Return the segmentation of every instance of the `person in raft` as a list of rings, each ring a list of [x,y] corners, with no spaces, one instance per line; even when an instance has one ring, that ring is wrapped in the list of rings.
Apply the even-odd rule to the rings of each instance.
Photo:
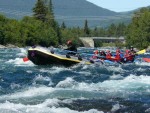
[[[67,50],[69,52],[66,54],[72,55],[76,55],[77,53],[77,49],[75,45],[73,44],[71,40],[68,40],[67,42],[67,46],[68,48],[64,50]]]
[[[132,45],[130,48],[131,53],[136,54],[136,52],[133,47]]]
[[[119,61],[120,62],[122,60],[121,53],[119,49],[116,50],[116,54],[115,58],[117,62]]]
[[[94,56],[93,54],[92,59],[97,59],[98,57],[99,52],[100,51],[96,50],[94,52]]]
[[[135,57],[135,55],[133,55],[133,53],[129,50],[127,49],[125,52],[124,58],[124,62],[133,62]]]
[[[123,60],[121,53],[119,49],[116,50],[116,54],[117,55],[113,56],[112,55],[109,50],[108,52],[107,50],[106,59],[117,62],[122,62]]]
[[[106,56],[106,54],[102,49],[99,53],[100,56]]]
[[[110,60],[112,56],[111,52],[108,50],[106,52],[106,59]]]

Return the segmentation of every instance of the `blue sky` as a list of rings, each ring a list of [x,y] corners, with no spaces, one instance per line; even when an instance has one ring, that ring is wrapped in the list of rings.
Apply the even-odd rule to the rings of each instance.
[[[101,7],[114,11],[118,12],[127,11],[133,10],[137,8],[146,6],[150,6],[150,0],[86,0],[93,3]]]

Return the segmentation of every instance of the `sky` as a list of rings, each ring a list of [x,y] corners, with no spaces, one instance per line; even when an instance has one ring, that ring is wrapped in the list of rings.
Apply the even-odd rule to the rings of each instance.
[[[130,11],[141,7],[150,6],[150,0],[86,0],[93,3],[99,6],[113,11],[118,12]]]

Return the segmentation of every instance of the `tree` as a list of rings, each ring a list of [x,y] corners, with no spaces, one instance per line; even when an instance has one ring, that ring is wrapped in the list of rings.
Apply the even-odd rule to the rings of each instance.
[[[126,25],[123,23],[119,23],[116,27],[116,35],[117,37],[124,36],[125,36],[126,29]]]
[[[131,23],[128,28],[127,33],[128,33],[127,36],[126,41],[127,39],[127,46],[131,46],[132,45],[138,48],[142,49],[148,47],[150,43],[150,9],[144,8],[140,10],[141,11],[136,12],[134,17],[133,18]]]
[[[109,37],[114,36],[116,36],[116,25],[115,24],[111,24],[110,27],[109,27],[107,32]]]
[[[1,45],[5,44],[4,41],[5,40],[4,29],[5,24],[9,21],[8,20],[5,16],[1,15],[0,16],[0,44],[3,44]]]
[[[35,18],[42,21],[43,22],[47,21],[46,20],[47,8],[45,5],[43,0],[37,0],[37,4],[36,2],[34,9],[33,7],[34,16]]]
[[[88,21],[86,20],[85,19],[84,31],[85,36],[89,36],[90,32],[88,25]]]
[[[46,16],[46,23],[48,26],[53,28],[56,32],[58,39],[60,45],[62,42],[62,41],[61,37],[62,39],[60,29],[58,24],[55,19],[55,17],[53,11],[53,7],[52,0],[45,0],[47,5],[47,9],[48,9]]]
[[[61,26],[61,29],[65,29],[66,27],[65,23],[63,22]]]

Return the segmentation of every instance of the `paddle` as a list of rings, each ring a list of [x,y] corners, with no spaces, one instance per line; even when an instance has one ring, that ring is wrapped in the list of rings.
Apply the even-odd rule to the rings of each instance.
[[[29,61],[28,57],[24,57],[23,60],[24,62]]]
[[[142,54],[146,53],[146,49],[142,49],[144,50],[141,50],[135,53],[138,54]]]

